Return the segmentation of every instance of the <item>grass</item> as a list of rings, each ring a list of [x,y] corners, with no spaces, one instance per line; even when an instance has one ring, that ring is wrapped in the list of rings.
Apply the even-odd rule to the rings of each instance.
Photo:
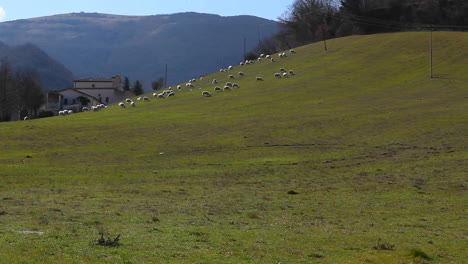
[[[242,88],[215,94],[210,98],[201,97],[201,90],[212,90],[211,80],[227,81],[227,73],[216,73],[197,82],[195,91],[182,90],[173,98],[138,103],[138,107],[123,109],[112,106],[100,112],[0,124],[0,212],[0,263],[159,263],[412,263],[419,260],[407,253],[416,248],[430,256],[435,263],[461,263],[468,258],[466,251],[467,155],[466,149],[468,73],[468,33],[434,32],[434,79],[428,78],[427,32],[412,32],[350,37],[328,41],[330,52],[324,53],[320,43],[297,48],[297,53],[275,63],[263,62],[247,66],[236,66],[233,73],[242,70],[247,76],[235,80]],[[102,233],[114,239],[120,233],[119,247],[105,247],[95,244]],[[272,75],[282,67],[295,70],[296,76],[277,80]],[[375,250],[376,240],[394,245],[393,250]],[[26,234],[18,231],[39,231],[45,234]],[[255,82],[255,76],[263,76],[264,82]]]

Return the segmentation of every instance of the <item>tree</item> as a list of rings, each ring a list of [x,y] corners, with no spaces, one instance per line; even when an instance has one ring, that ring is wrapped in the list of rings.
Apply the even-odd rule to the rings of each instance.
[[[15,91],[14,90],[14,76],[8,58],[3,58],[0,62],[0,121],[10,121],[13,106],[15,105],[17,100]]]
[[[27,72],[25,73],[17,73],[17,79],[16,90],[18,94],[18,102],[19,110],[26,113],[30,116],[36,116],[39,108],[44,104],[45,100],[45,96],[40,83],[37,73],[33,72]]]
[[[77,99],[78,103],[79,101],[82,106],[86,106],[91,102],[89,98],[85,96],[78,96]]]
[[[153,91],[154,90],[158,90],[163,88],[164,86],[165,79],[163,77],[159,77],[161,78],[158,78],[158,80],[156,80],[151,83]]]
[[[125,77],[124,79],[123,86],[123,90],[126,91],[130,91],[130,82],[128,77]]]
[[[132,91],[133,89],[133,93],[138,96],[139,95],[143,94],[144,92],[144,90],[140,81],[138,80],[137,80],[134,85]]]

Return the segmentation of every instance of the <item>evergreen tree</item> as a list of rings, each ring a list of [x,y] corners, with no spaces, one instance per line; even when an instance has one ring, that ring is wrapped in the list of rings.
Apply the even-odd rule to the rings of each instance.
[[[138,80],[137,80],[134,85],[133,88],[133,93],[138,96],[139,95],[140,95],[144,93],[143,87],[140,81]]]
[[[123,89],[125,91],[130,91],[130,82],[128,77],[126,77],[124,78]]]

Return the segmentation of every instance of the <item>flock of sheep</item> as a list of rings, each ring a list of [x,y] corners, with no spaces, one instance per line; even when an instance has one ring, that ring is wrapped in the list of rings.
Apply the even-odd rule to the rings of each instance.
[[[220,82],[216,79],[213,79],[211,83],[216,86],[212,89],[216,92],[231,91],[235,88],[240,88],[240,84],[231,81],[246,76],[246,75],[243,71],[239,71],[236,76],[230,73],[227,77],[229,81],[223,85],[219,85]],[[159,99],[175,96],[176,93],[172,86],[158,93],[152,93],[153,97]],[[276,72],[272,75],[277,78],[287,78],[292,75],[296,75],[293,70],[287,70],[284,68],[280,68],[280,72]],[[136,103],[129,98],[126,98],[124,102],[119,102],[118,105],[121,108],[126,108],[127,106],[136,107]],[[191,91],[196,88],[197,79],[191,79],[185,84],[185,88]],[[89,109],[88,107],[83,107],[82,112],[90,111],[98,111],[108,106],[102,104],[101,105],[93,106]],[[275,59],[270,55],[261,54],[256,61],[261,62],[264,60],[268,60],[274,64]],[[247,60],[239,63],[239,66],[244,66],[256,63],[252,60]],[[151,101],[148,96],[137,97],[136,101]],[[200,94],[205,97],[210,97],[214,95],[208,91],[205,90]],[[234,68],[232,65],[227,68],[218,70],[221,72],[231,72]],[[64,110],[59,112],[59,115],[66,115],[74,112],[70,110]],[[281,59],[288,57],[288,55],[284,52],[277,55]],[[264,77],[257,76],[255,81],[264,81]],[[179,91],[182,90],[182,86],[178,85],[175,89]],[[296,54],[295,50],[291,49],[289,54]],[[203,76],[198,79],[203,80]]]

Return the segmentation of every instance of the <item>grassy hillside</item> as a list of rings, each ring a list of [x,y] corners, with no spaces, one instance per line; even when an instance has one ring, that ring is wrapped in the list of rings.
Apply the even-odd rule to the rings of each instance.
[[[137,103],[137,107],[122,109],[114,105],[102,111],[38,120],[0,124],[0,247],[1,263],[463,263],[467,258],[467,153],[468,33],[434,32],[434,78],[428,78],[428,32],[347,37],[328,41],[329,52],[323,52],[322,42],[298,48],[297,53],[280,60],[275,54],[275,63],[265,61],[246,66],[237,66],[229,73],[215,73],[198,82],[194,91],[182,90],[174,97]],[[247,76],[234,80],[242,87],[231,92],[214,93],[211,79],[227,82],[227,74],[244,71]],[[95,245],[100,233],[114,237],[120,234],[120,247],[107,247]],[[280,79],[272,75],[282,67],[295,70],[296,75]],[[202,90],[212,91],[213,97],[201,97]],[[19,231],[38,231],[44,234],[26,234]],[[262,76],[266,81],[256,83],[255,76]],[[394,250],[382,250],[392,245]]]

